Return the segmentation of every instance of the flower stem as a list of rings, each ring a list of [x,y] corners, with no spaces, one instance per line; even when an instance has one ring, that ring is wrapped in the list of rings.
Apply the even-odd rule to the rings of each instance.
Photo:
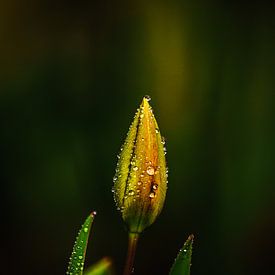
[[[128,245],[128,249],[126,261],[124,269],[124,271],[123,275],[129,275],[133,273],[133,267],[136,250],[137,244],[139,238],[139,234],[137,233],[129,233]]]

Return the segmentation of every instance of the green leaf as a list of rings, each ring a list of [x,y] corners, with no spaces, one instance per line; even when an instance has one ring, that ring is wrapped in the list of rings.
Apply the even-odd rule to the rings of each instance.
[[[169,275],[189,275],[190,273],[191,260],[192,252],[192,248],[194,236],[192,235],[190,235],[186,241],[183,247],[180,251],[170,271]]]
[[[108,258],[103,258],[98,262],[90,267],[87,271],[84,272],[84,275],[109,275],[113,274],[112,268],[111,267],[112,263],[110,259]]]
[[[81,228],[76,239],[70,259],[68,270],[66,274],[71,275],[82,275],[83,273],[84,264],[87,246],[90,231],[96,212],[92,212],[87,218]]]

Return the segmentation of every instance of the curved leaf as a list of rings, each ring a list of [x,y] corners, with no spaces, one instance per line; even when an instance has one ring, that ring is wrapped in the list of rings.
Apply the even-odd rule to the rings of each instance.
[[[192,252],[192,248],[194,236],[192,235],[190,235],[184,244],[183,248],[180,251],[170,271],[169,275],[189,275],[190,273],[191,260]]]
[[[71,275],[82,275],[83,273],[84,264],[87,246],[90,231],[96,212],[92,212],[87,218],[81,228],[76,239],[70,259],[68,269],[66,274]]]

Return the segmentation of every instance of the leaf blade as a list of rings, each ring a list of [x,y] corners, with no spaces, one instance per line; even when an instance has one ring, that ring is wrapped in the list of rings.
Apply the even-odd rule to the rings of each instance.
[[[183,247],[178,254],[172,267],[170,271],[169,275],[190,275],[190,270],[192,253],[192,249],[194,236],[192,235],[190,235],[184,244]]]
[[[112,262],[110,258],[105,257],[95,264],[91,266],[91,267],[86,270],[85,269],[84,275],[109,275],[113,274],[112,266]]]
[[[86,219],[79,232],[76,239],[70,259],[68,267],[67,272],[66,274],[73,275],[81,275],[83,274],[84,262],[85,260],[86,252],[90,231],[96,212],[92,212]]]

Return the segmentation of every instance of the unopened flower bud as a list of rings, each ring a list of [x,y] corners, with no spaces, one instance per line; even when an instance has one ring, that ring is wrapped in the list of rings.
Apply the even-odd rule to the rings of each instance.
[[[151,106],[149,104],[150,97],[144,97],[140,106],[135,115],[134,120],[130,128],[118,159],[113,190],[117,208],[121,211],[122,217],[131,233],[141,233],[144,229],[152,224],[160,213],[164,204],[167,187],[167,173],[165,156],[166,152],[164,145],[164,140],[161,135],[155,118],[153,114]]]

